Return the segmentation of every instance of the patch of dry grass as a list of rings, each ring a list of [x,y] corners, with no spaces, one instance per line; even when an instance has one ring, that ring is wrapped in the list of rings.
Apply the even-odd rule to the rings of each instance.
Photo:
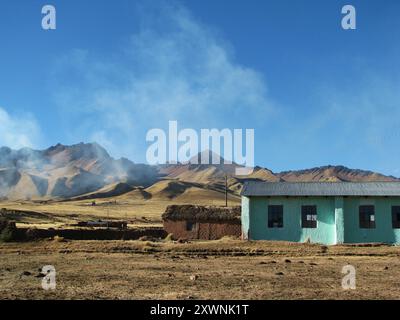
[[[224,201],[219,199],[209,199],[208,201],[203,199],[192,199],[191,203],[153,199],[149,200],[131,199],[123,196],[95,201],[97,206],[92,206],[92,200],[40,203],[29,201],[24,201],[16,202],[6,201],[0,202],[0,208],[4,208],[18,210],[26,210],[41,213],[37,214],[11,217],[18,223],[26,225],[43,226],[56,228],[62,225],[88,220],[107,219],[128,220],[132,226],[142,225],[153,226],[161,226],[161,216],[168,205],[175,204],[224,205]],[[239,200],[232,201],[231,205],[236,205],[241,204]],[[111,204],[115,200],[117,204]]]
[[[180,244],[172,242],[132,241],[70,241],[66,242],[46,241],[17,244],[0,244],[0,299],[9,299],[185,299],[189,298],[204,299],[398,299],[400,295],[400,248],[389,246],[368,247],[346,246],[332,246],[326,250],[325,246],[274,242],[247,242],[228,239],[228,241],[203,241]],[[55,265],[57,272],[57,289],[53,292],[47,292],[41,289],[40,279],[35,277],[37,270],[47,264]],[[342,267],[348,264],[355,266],[357,271],[357,290],[346,291],[341,288]],[[31,276],[23,275],[27,271]]]

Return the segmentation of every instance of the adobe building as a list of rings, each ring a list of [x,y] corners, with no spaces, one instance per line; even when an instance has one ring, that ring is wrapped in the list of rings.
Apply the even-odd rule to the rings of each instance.
[[[253,240],[278,240],[296,242],[308,242],[325,244],[356,243],[371,243],[375,242],[396,244],[400,244],[400,182],[369,182],[363,183],[351,182],[312,182],[300,183],[278,182],[246,182],[242,190],[242,220],[243,238]]]
[[[229,208],[210,206],[180,205],[169,205],[162,216],[163,220],[164,229],[168,234],[172,234],[174,239],[185,239],[192,240],[196,239],[211,240],[215,240],[220,239],[225,236],[230,236],[241,237],[241,211],[240,207],[233,207]]]

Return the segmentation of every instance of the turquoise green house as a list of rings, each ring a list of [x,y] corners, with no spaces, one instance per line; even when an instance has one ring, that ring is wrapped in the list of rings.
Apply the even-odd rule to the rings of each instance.
[[[244,239],[255,240],[266,240],[319,243],[330,245],[344,243],[370,243],[374,242],[396,244],[400,244],[400,182],[373,182],[361,183],[339,182],[314,182],[300,183],[278,182],[246,182],[241,193],[242,199],[242,234]]]

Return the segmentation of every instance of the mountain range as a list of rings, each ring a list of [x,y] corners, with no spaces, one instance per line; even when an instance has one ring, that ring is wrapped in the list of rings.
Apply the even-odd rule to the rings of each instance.
[[[251,175],[244,177],[235,176],[234,172],[238,165],[234,164],[224,164],[224,160],[220,157],[219,164],[169,164],[154,166],[143,164],[137,164],[126,158],[113,159],[103,147],[96,143],[82,143],[69,146],[58,144],[44,150],[35,150],[28,148],[14,150],[7,147],[0,148],[0,198],[17,200],[35,199],[83,199],[106,198],[125,194],[146,199],[155,197],[170,200],[180,196],[189,199],[192,191],[207,197],[207,192],[224,193],[226,175],[230,194],[238,195],[245,180],[272,181],[361,181],[400,181],[400,179],[392,176],[387,176],[374,172],[347,168],[343,166],[325,166],[309,169],[276,173],[266,168],[256,167]]]

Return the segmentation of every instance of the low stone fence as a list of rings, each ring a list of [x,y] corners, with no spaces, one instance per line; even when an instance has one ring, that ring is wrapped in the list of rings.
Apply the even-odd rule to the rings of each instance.
[[[151,238],[165,238],[168,234],[161,228],[139,228],[122,230],[110,229],[47,229],[25,228],[17,228],[14,241],[31,241],[40,239],[53,238],[57,236],[65,239],[74,240],[136,240],[145,236]]]

